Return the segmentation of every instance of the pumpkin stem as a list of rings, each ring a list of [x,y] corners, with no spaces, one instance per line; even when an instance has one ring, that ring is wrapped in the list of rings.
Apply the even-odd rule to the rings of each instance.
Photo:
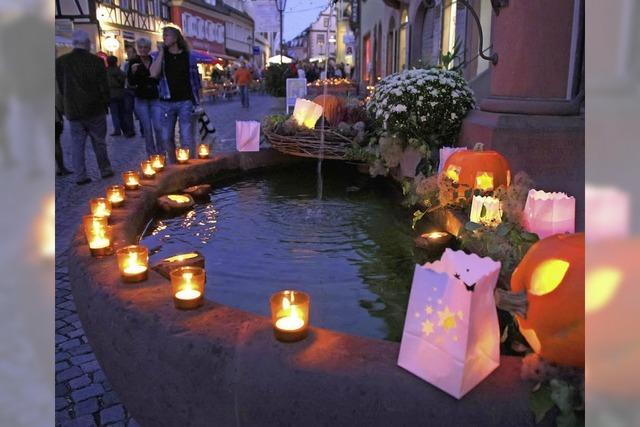
[[[520,315],[521,317],[526,319],[528,308],[528,302],[526,292],[514,293],[513,292],[501,289],[496,289],[494,294],[496,306],[502,310],[510,312],[513,315]]]
[[[473,151],[484,151],[484,143],[478,142],[476,143],[475,144],[473,148]]]

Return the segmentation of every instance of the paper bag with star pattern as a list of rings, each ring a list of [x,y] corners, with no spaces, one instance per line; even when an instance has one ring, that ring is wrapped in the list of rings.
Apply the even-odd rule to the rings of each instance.
[[[500,335],[494,296],[494,289],[497,282],[501,264],[489,258],[482,258],[477,255],[446,249],[440,260],[420,266],[416,264],[401,344],[398,365],[458,399],[468,392],[491,373],[499,364]]]

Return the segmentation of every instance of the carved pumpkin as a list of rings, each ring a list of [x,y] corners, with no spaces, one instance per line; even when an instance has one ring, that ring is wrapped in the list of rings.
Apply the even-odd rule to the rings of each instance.
[[[482,191],[491,191],[501,186],[509,187],[511,179],[510,167],[506,159],[499,153],[495,151],[484,151],[482,143],[477,143],[473,150],[461,151],[456,152],[449,156],[444,165],[443,172],[450,179],[454,182],[465,188],[478,189]]]
[[[598,241],[588,246],[589,261],[586,268],[586,295],[585,314],[589,337],[586,346],[586,362],[588,374],[585,379],[588,390],[611,397],[628,399],[633,402],[640,394],[640,373],[637,368],[640,352],[640,332],[634,326],[634,319],[640,294],[637,280],[640,275],[640,265],[637,254],[640,253],[640,239]]]
[[[585,301],[585,248],[584,233],[577,234],[558,234],[539,241],[532,246],[513,273],[511,281],[512,293],[527,292],[528,307],[526,318],[516,316],[521,332],[536,353],[548,361],[562,365],[584,367],[585,327],[584,313]]]
[[[324,114],[325,118],[331,126],[335,126],[341,121],[344,116],[344,101],[340,98],[333,95],[320,95],[313,99],[313,102],[324,107]]]

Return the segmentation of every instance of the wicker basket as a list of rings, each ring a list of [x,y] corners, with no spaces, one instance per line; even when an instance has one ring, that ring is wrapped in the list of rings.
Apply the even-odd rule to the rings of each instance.
[[[276,134],[269,131],[263,130],[265,136],[273,148],[285,154],[302,157],[315,158],[319,158],[321,149],[320,133],[321,129],[312,129],[290,136],[285,136]],[[350,139],[333,129],[325,128],[325,135],[323,155],[322,159],[348,160],[348,153],[352,143]]]

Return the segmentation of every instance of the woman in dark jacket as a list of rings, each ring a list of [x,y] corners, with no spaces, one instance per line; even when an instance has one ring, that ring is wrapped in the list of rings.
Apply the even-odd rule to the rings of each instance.
[[[130,129],[125,129],[124,110],[124,91],[126,75],[118,66],[118,59],[114,56],[109,56],[107,59],[107,77],[110,95],[110,102],[109,107],[112,119],[114,131],[110,136],[118,136],[124,133],[128,138],[133,136],[136,134]]]
[[[145,144],[147,155],[160,154],[164,154],[165,149],[162,145],[161,138],[161,131],[162,133],[158,88],[158,80],[150,76],[149,69],[154,59],[150,56],[151,42],[148,38],[139,38],[136,42],[138,53],[138,57],[130,61],[127,79],[128,77],[129,86],[135,88],[135,112],[140,121],[144,132]]]

